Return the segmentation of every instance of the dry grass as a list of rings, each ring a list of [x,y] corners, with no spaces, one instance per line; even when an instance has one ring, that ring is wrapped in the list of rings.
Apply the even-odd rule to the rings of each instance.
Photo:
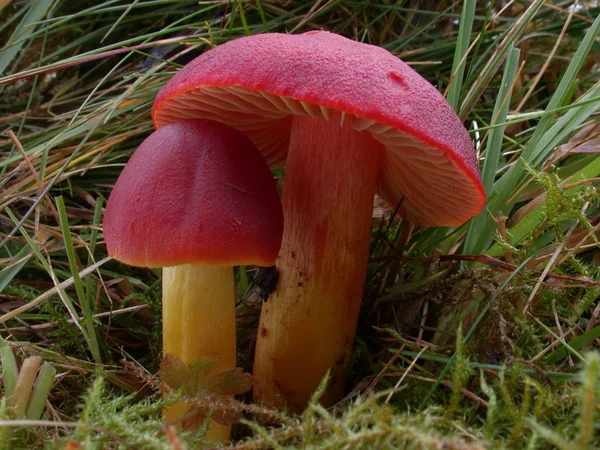
[[[491,197],[484,215],[457,229],[419,229],[379,204],[373,226],[370,265],[355,355],[348,373],[348,397],[329,412],[314,402],[302,416],[292,417],[253,406],[243,397],[230,404],[203,398],[199,406],[238,410],[247,420],[235,430],[238,448],[540,448],[586,449],[600,446],[595,416],[598,405],[598,353],[600,333],[599,207],[600,147],[600,64],[597,17],[600,10],[589,2],[496,2],[488,9],[477,2],[321,0],[315,2],[266,0],[225,2],[145,1],[65,2],[46,0],[0,2],[0,46],[10,41],[21,50],[0,49],[0,220],[0,322],[3,336],[16,356],[17,366],[31,356],[40,356],[57,370],[42,420],[13,420],[4,402],[0,408],[0,448],[192,448],[201,444],[201,436],[161,427],[159,412],[163,405],[156,376],[160,363],[160,273],[128,267],[106,257],[102,234],[102,209],[117,175],[139,143],[153,130],[148,111],[158,90],[179,66],[209,47],[246,34],[268,31],[297,32],[323,28],[391,50],[448,95],[473,136]],[[255,269],[238,270],[240,364],[249,371],[260,303],[252,281]],[[3,355],[4,387],[12,369],[6,351]],[[470,5],[475,7],[473,16],[459,17]]]

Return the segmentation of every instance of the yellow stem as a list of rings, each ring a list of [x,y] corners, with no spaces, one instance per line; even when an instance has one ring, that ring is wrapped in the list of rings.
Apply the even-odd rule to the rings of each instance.
[[[163,269],[163,354],[176,354],[186,365],[192,360],[204,357],[221,357],[217,370],[236,367],[236,339],[234,287],[232,266],[225,267],[187,264]],[[230,427],[212,422],[206,439],[222,442],[228,441],[230,437]],[[167,422],[175,421],[184,415],[189,406],[182,402],[169,407],[164,416]]]

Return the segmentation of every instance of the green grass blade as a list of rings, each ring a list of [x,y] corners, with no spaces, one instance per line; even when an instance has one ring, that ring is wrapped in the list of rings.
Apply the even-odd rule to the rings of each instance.
[[[593,440],[597,427],[596,419],[597,415],[597,404],[600,369],[600,354],[591,352],[586,356],[585,365],[585,369],[582,374],[581,403],[581,408],[579,424],[579,435],[575,443],[577,450],[585,450],[595,445]]]
[[[19,221],[10,209],[6,208],[6,213],[16,225],[16,227],[21,233],[37,258],[40,265],[45,269],[48,274],[57,285],[57,292],[65,307],[68,311],[74,323],[81,332],[86,342],[91,349],[92,346],[91,340],[87,333],[87,329],[82,327],[74,305],[67,293],[61,288],[55,274],[55,270],[51,266],[27,231],[25,230],[24,226],[19,224]],[[43,295],[39,297],[45,298]],[[79,278],[79,273],[76,274]]]
[[[530,449],[551,447],[527,418],[551,431],[564,448],[597,446],[595,404],[575,394],[583,380],[569,358],[546,364],[547,354],[571,343],[586,329],[559,341],[557,321],[565,330],[596,320],[598,268],[592,228],[597,227],[600,205],[594,196],[600,171],[600,154],[597,150],[599,93],[593,85],[600,81],[593,56],[598,40],[561,101],[548,104],[600,9],[589,2],[507,1],[416,2],[349,0],[290,1],[245,0],[206,2],[186,0],[110,0],[54,1],[46,15],[32,26],[20,49],[0,77],[0,89],[6,101],[0,106],[3,129],[14,129],[28,158],[0,136],[0,210],[6,211],[1,229],[0,288],[6,303],[0,319],[16,356],[40,355],[60,371],[40,394],[29,397],[27,416],[45,416],[47,426],[31,423],[12,432],[8,407],[0,408],[0,449],[54,444],[62,448],[70,438],[87,447],[171,448],[160,426],[160,396],[134,395],[152,375],[161,352],[156,337],[160,327],[160,271],[129,267],[108,259],[102,232],[102,208],[121,169],[143,138],[154,129],[149,110],[160,87],[193,55],[241,36],[265,32],[296,33],[322,29],[392,51],[445,93],[452,106],[463,113],[477,139],[484,186],[489,195],[487,212],[456,228],[415,227],[388,214],[372,237],[364,299],[348,380],[361,400],[346,397],[332,415],[314,403],[302,417],[265,411],[261,405],[242,404],[241,412],[279,426],[264,426],[248,441],[231,443],[282,448],[301,442],[313,448],[408,448],[455,445]],[[507,199],[517,198],[518,205],[507,205],[507,240],[478,242],[480,228],[499,213],[492,210],[501,180],[529,145],[538,122],[537,147],[526,160],[530,170],[518,184],[505,184]],[[240,294],[253,286],[250,266],[236,270],[236,299],[244,314],[239,343],[253,342],[260,300]],[[0,17],[1,48],[37,0],[12,0]],[[552,273],[538,287],[532,316],[520,314],[522,304],[546,264]],[[139,368],[140,381],[110,363],[124,357]],[[460,344],[469,367],[484,371],[479,387],[470,370],[460,377]],[[185,448],[202,447],[200,433],[176,434]],[[447,373],[421,412],[417,408],[443,368]],[[94,370],[105,371],[111,389],[103,389],[100,381],[91,389]],[[528,255],[538,253],[506,286],[502,283]],[[470,248],[474,254],[499,252],[500,258],[458,256]],[[379,401],[400,375],[391,403]],[[96,337],[103,365],[94,363],[92,336]],[[372,329],[385,324],[398,333],[391,338]],[[600,338],[584,343],[578,354],[597,347]],[[52,203],[61,193],[65,196],[60,216]],[[241,365],[248,367],[247,346],[240,346]],[[405,347],[387,354],[392,338]],[[562,254],[547,263],[560,242]],[[278,180],[284,186],[285,169],[277,170]],[[85,310],[93,312],[103,312],[91,322]],[[455,333],[461,321],[466,336]],[[52,402],[52,417],[42,408]],[[583,415],[592,427],[580,427]],[[507,375],[501,382],[493,371]],[[500,228],[493,222],[492,237]],[[579,222],[565,240],[576,218]]]
[[[474,333],[482,319],[484,318],[490,308],[490,306],[500,294],[520,271],[526,267],[529,262],[535,257],[537,253],[534,253],[524,260],[506,279],[502,284],[494,293],[489,301],[487,302],[468,332],[463,339],[463,345],[465,345]],[[422,400],[420,404],[420,409],[425,409],[427,406],[429,401],[437,389],[441,382],[447,374],[454,363],[456,356],[456,352],[454,352],[441,372],[431,388]]]
[[[468,116],[476,102],[484,91],[501,66],[507,56],[509,51],[517,40],[525,31],[544,3],[544,0],[534,0],[514,25],[510,28],[505,37],[480,73],[477,79],[471,88],[465,96],[460,108],[459,116],[463,121]]]
[[[528,375],[533,375],[541,373],[550,378],[558,380],[575,380],[579,378],[578,373],[550,371],[546,370],[540,371],[525,367],[524,367],[519,370]],[[426,352],[422,353],[411,350],[404,350],[400,354],[413,358],[420,354],[419,358],[428,361],[440,362],[445,364],[449,363],[451,358],[439,355],[429,354]],[[497,364],[493,364],[474,362],[470,361],[469,364],[476,369],[488,369],[496,371],[500,371],[504,366]],[[393,354],[397,352],[399,348],[393,348],[393,347],[387,350]]]
[[[88,267],[92,266],[94,263],[94,258],[101,220],[102,220],[102,208],[104,203],[103,198],[99,197],[96,200],[92,224],[94,225],[90,234],[89,245],[89,251],[87,263]],[[86,277],[86,291],[85,293],[88,299],[89,304],[95,296],[94,285],[92,277]]]
[[[245,15],[243,1],[239,0],[238,5],[240,16],[241,21],[246,35],[248,36],[252,34],[252,33],[248,25],[248,23]]]
[[[588,344],[596,339],[600,338],[600,325],[570,340],[568,344],[571,349],[578,350],[582,350]],[[545,362],[549,364],[556,363],[562,360],[568,356],[571,352],[566,347],[562,346],[552,352],[545,358]]]
[[[522,158],[536,169],[549,155],[555,146],[565,139],[600,106],[600,102],[592,102],[582,106],[574,105],[567,113],[552,126],[551,124],[555,116],[551,114],[543,116],[536,127],[536,129],[522,153]],[[600,15],[590,27],[572,59],[546,109],[555,109],[569,99],[572,88],[577,81],[577,75],[586,59],[597,36],[600,31]],[[509,200],[526,178],[525,165],[519,160],[495,183],[493,195],[488,202],[488,209],[495,213],[499,211],[507,212],[512,206]],[[488,217],[485,224],[481,228],[477,247],[482,248],[485,242],[490,242],[495,231],[495,224],[492,217]],[[581,100],[585,101],[600,94],[600,86],[594,86]]]
[[[459,107],[461,92],[466,64],[466,54],[469,47],[476,5],[476,0],[465,0],[463,6],[458,35],[456,44],[452,69],[452,78],[448,88],[447,100],[456,112]]]
[[[397,294],[402,293],[409,292],[427,285],[430,284],[448,274],[448,270],[443,270],[432,275],[418,280],[413,282],[405,283],[392,287],[386,289],[386,292],[390,294]]]
[[[118,26],[132,9],[138,4],[139,0],[134,0],[114,23],[107,32],[101,40],[101,43],[105,41],[110,35]]]
[[[13,60],[19,53],[28,38],[35,29],[35,24],[41,20],[47,13],[53,4],[53,0],[38,0],[30,2],[29,9],[11,36],[8,42],[0,53],[0,77]]]
[[[597,111],[600,106],[600,99],[590,103],[586,100],[600,96],[600,83],[598,83],[587,92],[580,100],[573,104],[573,107],[552,126],[549,130],[539,137],[533,151],[525,154],[525,149],[521,158],[525,162],[530,163],[535,167],[539,167],[551,154],[559,143],[564,142],[577,128],[581,124]],[[514,170],[512,174],[507,173],[508,183],[511,182],[510,178],[511,174],[515,179],[521,179],[525,177],[525,166],[521,161],[513,166]]]
[[[63,198],[60,196],[56,198],[56,204],[60,220],[60,224],[63,236],[66,251],[76,291],[81,307],[84,319],[84,325],[89,336],[90,350],[96,362],[101,364],[102,360],[93,321],[91,307],[88,296],[86,296],[82,281],[79,275],[79,271],[77,263],[77,258],[75,252],[69,227],[67,214]]]
[[[541,223],[545,216],[546,208],[546,199],[541,203],[518,222],[510,229],[511,241],[511,245],[518,245]],[[593,161],[589,162],[580,170],[571,176],[569,182],[573,183],[594,178],[600,177],[600,157],[596,157]],[[498,244],[493,244],[486,253],[491,256],[499,256],[503,252],[502,247]],[[581,185],[566,190],[564,193],[566,196],[573,197],[577,195],[585,188]]]
[[[503,76],[501,86],[496,99],[491,125],[506,122],[507,117],[510,105],[512,88],[517,71],[520,54],[520,50],[512,47],[506,62]],[[504,135],[505,127],[496,127],[491,130],[489,134],[482,171],[482,182],[488,196],[491,194],[499,163]],[[463,249],[464,254],[477,254],[483,252],[485,246],[489,245],[489,242],[481,241],[481,229],[485,223],[488,216],[495,213],[484,208],[484,211],[470,221]]]
[[[32,255],[29,249],[25,246],[26,247],[21,248],[17,254],[13,256],[11,264],[4,268],[0,273],[0,293],[3,291],[28,262],[31,258]]]
[[[2,373],[4,392],[5,397],[9,397],[13,394],[16,384],[18,376],[18,370],[15,357],[9,344],[0,336],[0,359],[2,363]]]
[[[47,362],[41,367],[30,397],[25,416],[29,420],[39,420],[41,417],[56,375],[57,371],[53,365]]]
[[[9,401],[9,406],[11,409],[13,416],[17,419],[22,419],[25,415],[27,406],[42,360],[42,358],[38,356],[30,356],[24,360],[12,395]]]
[[[258,10],[265,33],[269,31],[269,27],[261,1],[262,0],[255,0],[254,5],[254,7]]]
[[[563,349],[567,350],[571,354],[577,357],[579,361],[583,362],[585,358],[583,356],[578,350],[571,345],[571,342],[567,342],[564,337],[559,335],[538,319],[536,317],[535,321],[538,325],[544,329],[548,334],[552,336],[557,340],[563,345]],[[589,330],[592,331],[594,330]]]

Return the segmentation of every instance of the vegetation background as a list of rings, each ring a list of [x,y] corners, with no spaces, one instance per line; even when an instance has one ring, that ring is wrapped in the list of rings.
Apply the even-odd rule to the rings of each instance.
[[[242,422],[235,426],[236,448],[315,448],[574,449],[599,448],[600,340],[600,204],[597,185],[600,179],[600,8],[597,1],[351,0],[233,0],[227,1],[167,0],[0,0],[0,322],[3,395],[0,405],[0,448],[99,448],[179,449],[203,446],[202,432],[181,432],[161,426],[160,361],[160,271],[132,268],[107,258],[102,235],[102,210],[114,181],[136,147],[153,129],[149,112],[156,93],[179,67],[207,48],[244,35],[266,32],[300,32],[321,28],[385,48],[403,59],[444,93],[469,130],[479,155],[489,200],[485,212],[457,229],[418,229],[380,204],[374,210],[370,265],[355,355],[348,374],[348,397],[329,411],[313,402],[302,416],[293,417],[251,405],[248,398],[223,405],[206,392],[197,398],[198,406],[226,409]],[[237,270],[240,364],[248,371],[260,304],[252,281],[257,271],[250,266]]]

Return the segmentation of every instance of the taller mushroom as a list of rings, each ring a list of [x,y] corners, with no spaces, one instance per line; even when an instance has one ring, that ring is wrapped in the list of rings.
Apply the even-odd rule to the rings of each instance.
[[[378,47],[359,43],[329,32],[317,31],[300,35],[264,34],[234,40],[204,53],[177,73],[158,94],[152,111],[156,128],[188,118],[210,118],[242,131],[260,150],[272,168],[287,165],[283,201],[285,222],[282,247],[276,264],[280,277],[275,290],[264,304],[259,327],[254,370],[256,400],[297,410],[302,409],[328,369],[332,369],[332,383],[323,401],[331,404],[342,392],[343,369],[352,349],[366,272],[373,197],[376,192],[408,219],[427,226],[457,226],[481,211],[485,198],[476,157],[469,135],[450,106],[432,85],[392,54]]]

